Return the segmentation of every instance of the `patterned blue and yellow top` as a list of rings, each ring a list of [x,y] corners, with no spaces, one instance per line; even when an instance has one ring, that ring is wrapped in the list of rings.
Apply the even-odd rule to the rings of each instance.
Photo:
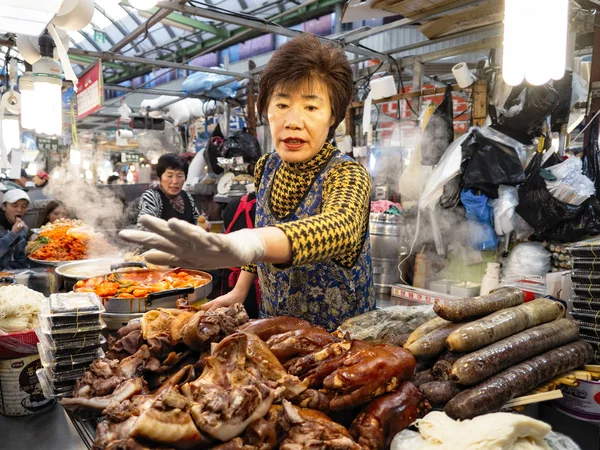
[[[262,295],[261,313],[263,317],[289,315],[306,319],[331,331],[345,320],[373,309],[375,305],[368,228],[371,179],[365,168],[327,143],[320,152],[309,161],[298,163],[286,163],[276,154],[266,155],[257,163],[255,179],[257,194],[256,227],[276,226],[285,232],[291,242],[293,258],[291,265],[283,266],[264,263],[244,267],[248,272],[258,272]]]

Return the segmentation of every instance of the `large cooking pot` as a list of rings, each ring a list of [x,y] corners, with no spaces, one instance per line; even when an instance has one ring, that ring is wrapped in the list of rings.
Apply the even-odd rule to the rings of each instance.
[[[68,291],[72,291],[77,281],[84,280],[98,276],[102,276],[110,273],[113,265],[125,262],[123,258],[103,258],[99,259],[95,259],[75,261],[62,264],[55,269],[55,273],[58,277],[58,284],[64,283],[64,290]]]
[[[205,272],[185,269],[185,272],[191,275],[196,275],[208,281],[201,286],[195,287],[186,287],[149,293],[146,297],[127,298],[111,297],[100,297],[107,313],[125,314],[132,313],[143,313],[153,309],[162,308],[176,308],[178,299],[185,298],[190,304],[203,299],[209,295],[212,290],[212,276]],[[151,280],[154,284],[170,273],[182,269],[144,269],[145,264],[138,262],[127,262],[110,265],[111,273],[104,275],[110,278],[127,276],[137,278],[140,280]],[[118,269],[134,267],[143,269],[133,272],[114,272]]]

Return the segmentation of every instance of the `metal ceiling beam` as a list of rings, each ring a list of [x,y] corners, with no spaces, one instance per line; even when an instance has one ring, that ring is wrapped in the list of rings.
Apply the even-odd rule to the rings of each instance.
[[[157,6],[163,10],[176,11],[194,16],[203,17],[261,31],[265,33],[271,33],[293,38],[303,33],[302,32],[271,24],[261,20],[244,18],[237,15],[212,10],[205,8],[192,7],[171,2],[160,1]],[[353,52],[361,55],[377,57],[382,55],[376,52],[352,45],[345,46]],[[317,36],[319,40],[330,43],[333,42]]]
[[[201,30],[223,38],[229,37],[229,32],[225,29],[220,29],[210,24],[200,21],[179,13],[172,13],[162,20],[163,24],[168,21],[176,27],[180,25],[187,27],[184,29]],[[145,17],[150,17],[154,14],[159,11],[159,8],[153,8],[146,11],[140,11],[139,14]]]
[[[98,60],[96,58],[87,56],[83,56],[75,53],[74,51],[85,53],[88,51],[85,50],[73,49],[69,49],[69,57],[71,61],[75,61],[83,63],[90,64],[94,63]],[[102,63],[108,67],[123,70],[129,69],[125,66],[114,63],[108,62],[104,62]]]
[[[249,37],[255,32],[252,30],[239,28],[231,32],[232,36],[231,38],[224,40],[219,40],[215,39],[213,43],[208,39],[205,44],[205,48],[200,47],[200,51],[195,54],[195,57],[204,55],[230,44],[233,44],[245,37]],[[306,8],[315,4],[323,4],[322,0],[308,0],[303,3],[266,19],[270,21],[275,21],[292,15],[301,9]],[[335,1],[331,4],[339,3],[339,1]],[[268,5],[271,6],[279,2]],[[257,11],[261,8],[258,8],[254,11]],[[252,10],[251,14],[255,12]]]
[[[139,26],[141,25],[141,21],[137,18],[137,16],[130,11],[128,7],[125,7],[121,2],[120,6],[134,22]],[[150,41],[153,46],[156,46],[157,44],[153,37],[151,33],[149,33],[148,36],[149,41]],[[128,2],[123,2],[128,5],[129,5]],[[129,33],[125,34],[128,35]]]
[[[103,16],[107,18],[111,23],[124,37],[128,35],[128,33],[119,21],[114,20],[110,15],[105,12],[105,10],[96,4],[95,5],[95,9],[99,11]],[[139,52],[139,47],[136,45],[134,45],[134,49]],[[112,42],[111,45],[113,45]]]
[[[69,55],[87,56],[95,58],[99,58],[105,61],[121,61],[152,66],[186,70],[210,73],[221,75],[230,76],[234,78],[248,78],[252,76],[248,73],[238,73],[226,70],[202,67],[159,60],[134,57],[111,53],[112,52],[94,52],[76,49],[69,49]]]
[[[139,26],[110,49],[110,53],[111,52],[117,53],[118,52],[127,45],[141,35],[148,32],[149,29],[155,25],[168,16],[170,12],[166,10],[160,10],[154,15],[142,24],[138,25]],[[181,1],[186,1],[184,0],[178,0]]]

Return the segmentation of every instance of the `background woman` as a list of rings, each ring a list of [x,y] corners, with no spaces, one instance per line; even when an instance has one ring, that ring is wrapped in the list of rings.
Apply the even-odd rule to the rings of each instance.
[[[193,199],[189,193],[182,190],[188,171],[188,162],[178,154],[163,154],[159,159],[156,166],[156,172],[159,179],[159,183],[158,187],[147,190],[142,196],[139,207],[140,211],[139,218],[144,215],[148,215],[166,220],[173,218],[179,219],[191,224],[197,225],[200,216]],[[143,224],[138,220],[138,225],[143,228]]]
[[[149,254],[146,258],[153,263],[202,268],[234,267],[246,264],[233,291],[207,304],[206,309],[243,302],[258,273],[262,297],[260,311],[262,317],[289,315],[301,317],[332,331],[346,319],[374,309],[374,300],[368,226],[371,179],[366,169],[330,144],[335,129],[344,118],[353,92],[352,72],[343,50],[324,46],[313,36],[303,35],[288,42],[276,51],[261,76],[257,106],[261,119],[268,122],[276,152],[260,159],[255,170],[256,197],[256,229],[245,229],[227,234],[210,234],[177,220],[167,222],[144,216],[141,221],[152,233],[140,231],[122,231],[122,238],[160,250]]]
[[[48,203],[35,227],[40,228],[44,225],[51,223],[58,219],[68,218],[67,211],[62,202],[53,200]]]
[[[0,212],[0,263],[2,270],[24,268],[28,267],[28,260],[25,254],[25,249],[27,244],[28,228],[22,219],[26,212],[30,203],[30,199],[27,193],[18,189],[13,189],[6,192],[3,198],[2,209]]]

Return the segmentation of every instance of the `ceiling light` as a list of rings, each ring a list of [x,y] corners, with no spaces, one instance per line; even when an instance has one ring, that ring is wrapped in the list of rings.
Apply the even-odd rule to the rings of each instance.
[[[544,84],[551,79],[558,80],[564,76],[566,65],[569,7],[569,0],[505,0],[503,62],[503,77],[505,82],[510,85],[515,86],[522,83],[524,79],[531,84],[536,85]],[[535,20],[530,19],[535,16]]]
[[[62,134],[62,73],[60,65],[52,59],[54,44],[51,37],[46,34],[41,36],[39,41],[41,58],[33,65],[33,79],[35,100],[37,105],[37,115],[35,129],[37,133],[49,135],[58,135]]]
[[[18,116],[10,114],[5,113],[2,119],[2,136],[4,141],[4,145],[7,152],[7,155],[12,149],[20,148],[21,138]]]
[[[130,5],[139,10],[148,10],[156,6],[158,2],[158,0],[129,0]]]
[[[14,33],[18,33],[33,36],[39,36],[44,30],[57,13],[64,0],[3,0],[0,10],[0,31]]]
[[[30,68],[19,80],[19,90],[21,94],[21,110],[20,114],[21,118],[21,126],[25,129],[33,130],[36,126],[36,122],[38,106],[34,92],[33,76]]]

